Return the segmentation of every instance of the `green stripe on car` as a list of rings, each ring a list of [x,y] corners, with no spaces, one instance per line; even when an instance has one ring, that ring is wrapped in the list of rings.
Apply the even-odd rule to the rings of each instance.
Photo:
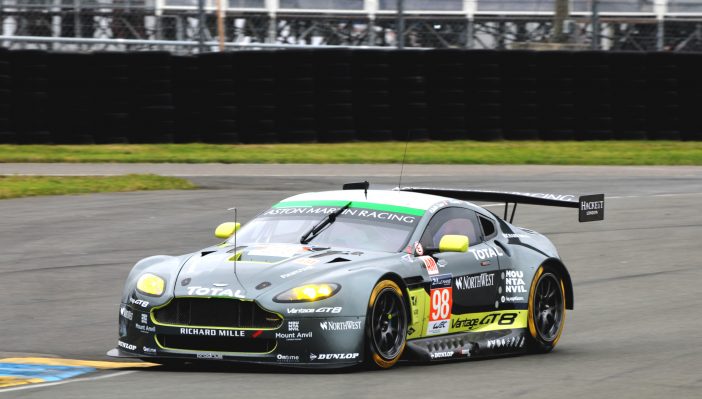
[[[415,208],[367,202],[359,202],[353,201],[350,207],[353,208],[359,208],[398,213],[421,216],[425,213],[425,210]],[[273,208],[309,207],[313,207],[317,206],[324,207],[340,207],[346,205],[349,201],[337,200],[311,200],[309,201],[292,201],[279,203],[273,206]]]

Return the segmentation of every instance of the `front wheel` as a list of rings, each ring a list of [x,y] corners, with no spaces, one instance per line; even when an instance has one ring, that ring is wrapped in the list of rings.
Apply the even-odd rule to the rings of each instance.
[[[546,353],[552,350],[556,345],[564,328],[565,318],[565,296],[564,284],[558,273],[549,268],[540,267],[536,274],[531,286],[528,307],[529,311],[528,326],[531,337],[530,342],[530,349],[534,352]]]
[[[400,287],[391,280],[381,280],[374,288],[371,294],[367,314],[367,340],[367,345],[370,356],[369,363],[373,366],[380,368],[390,368],[398,362],[404,351],[406,345],[407,327],[407,312],[403,293]]]

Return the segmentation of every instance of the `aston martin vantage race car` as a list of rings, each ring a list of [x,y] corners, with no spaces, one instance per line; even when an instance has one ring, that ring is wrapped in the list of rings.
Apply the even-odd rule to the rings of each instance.
[[[369,190],[368,182],[345,184],[344,190],[301,194],[280,201],[244,225],[231,221],[218,226],[214,234],[225,241],[200,251],[180,256],[153,256],[137,262],[126,280],[119,312],[119,340],[108,356],[134,357],[160,363],[195,362],[199,360],[262,363],[304,367],[343,367],[363,363],[378,368],[390,368],[400,360],[432,362],[553,350],[562,333],[567,309],[573,309],[573,288],[570,275],[553,244],[543,234],[511,225],[517,203],[578,208],[580,222],[604,219],[604,194],[577,197],[569,195],[424,188]],[[468,201],[498,201],[506,203],[503,217]],[[513,207],[511,217],[507,217],[510,203]]]

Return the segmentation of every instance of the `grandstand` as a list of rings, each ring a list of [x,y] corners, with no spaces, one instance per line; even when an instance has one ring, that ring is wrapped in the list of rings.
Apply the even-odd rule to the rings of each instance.
[[[258,47],[315,46],[350,46],[389,47],[398,45],[398,0],[0,0],[1,39],[3,47],[80,51],[160,49],[181,53],[190,53],[217,50],[220,35],[225,49]],[[407,48],[462,48],[485,49],[542,48],[625,50],[630,51],[702,51],[702,0],[402,0],[403,42]],[[566,8],[556,14],[557,4]]]

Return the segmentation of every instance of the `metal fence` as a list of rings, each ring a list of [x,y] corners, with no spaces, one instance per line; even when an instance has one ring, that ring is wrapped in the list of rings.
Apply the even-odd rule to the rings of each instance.
[[[248,48],[312,46],[391,47],[401,45],[408,48],[538,49],[583,49],[702,52],[702,0],[0,0],[1,46],[12,48],[35,48],[62,51],[133,50],[159,49],[179,53],[193,53]]]

